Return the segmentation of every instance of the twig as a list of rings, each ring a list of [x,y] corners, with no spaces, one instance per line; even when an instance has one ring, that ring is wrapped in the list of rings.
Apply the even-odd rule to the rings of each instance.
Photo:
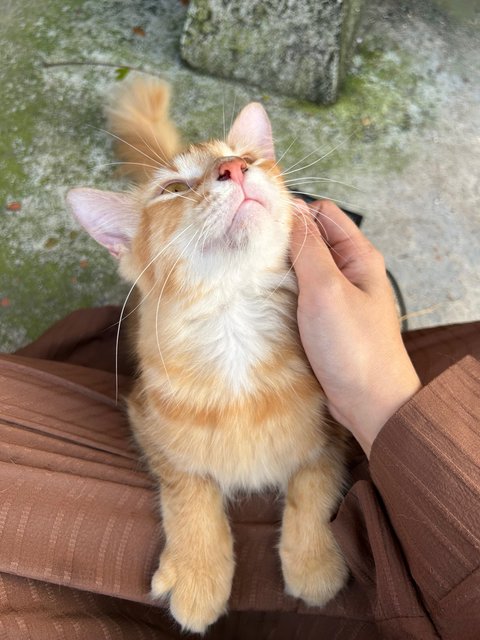
[[[67,66],[99,66],[112,68],[117,69],[127,69],[130,71],[137,71],[145,73],[151,75],[159,75],[148,71],[142,68],[128,65],[96,61],[92,60],[93,61],[60,61],[54,62],[42,61],[43,68],[49,68]]]
[[[442,306],[441,302],[436,304],[430,307],[419,310],[405,314],[400,319],[400,321],[407,320],[417,317],[429,314],[441,307]]]

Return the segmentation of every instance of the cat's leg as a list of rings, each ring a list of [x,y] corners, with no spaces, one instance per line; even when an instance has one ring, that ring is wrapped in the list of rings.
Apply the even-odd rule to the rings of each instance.
[[[152,595],[156,598],[170,594],[170,609],[173,616],[185,630],[201,633],[225,611],[230,594],[234,570],[233,541],[228,521],[224,510],[223,499],[218,487],[211,479],[182,473],[163,463],[158,471],[161,478],[161,508],[166,544],[160,558],[159,566],[152,579]]]
[[[345,585],[348,575],[347,567],[340,550],[331,532],[329,525],[330,518],[340,498],[343,479],[343,461],[340,453],[330,452],[322,455],[314,464],[302,468],[289,480],[284,510],[280,543],[280,554],[287,593],[302,598],[307,604],[321,606],[327,603]]]
[[[168,461],[160,445],[158,422],[154,413],[146,411],[144,400],[144,384],[139,381],[128,399],[129,416],[135,437],[145,455],[151,472],[159,480],[160,494],[160,503],[165,539],[165,545],[160,557],[159,565],[151,580],[151,594],[155,599],[170,595],[170,609],[173,616],[185,630],[201,633],[225,611],[230,594],[234,570],[233,541],[223,502],[223,496],[217,484],[210,478],[181,472]]]

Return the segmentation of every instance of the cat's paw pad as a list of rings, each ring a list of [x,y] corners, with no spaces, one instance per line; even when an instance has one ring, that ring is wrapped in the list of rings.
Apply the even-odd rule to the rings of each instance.
[[[309,606],[323,606],[334,597],[343,587],[346,583],[348,578],[348,570],[342,555],[335,545],[328,545],[326,549],[318,550],[286,552],[281,553],[282,567],[287,592],[291,595],[303,599]]]
[[[223,566],[217,562],[213,565],[208,567],[195,561],[191,556],[180,559],[169,556],[167,551],[166,557],[162,555],[159,568],[153,576],[151,586],[151,595],[155,598],[161,598],[170,594],[170,612],[183,629],[191,632],[202,633],[225,612],[230,594],[233,571],[233,559],[224,558]]]

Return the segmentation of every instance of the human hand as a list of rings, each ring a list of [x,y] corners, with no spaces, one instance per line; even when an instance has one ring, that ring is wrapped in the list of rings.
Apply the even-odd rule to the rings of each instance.
[[[335,419],[351,431],[368,456],[374,439],[390,416],[419,390],[420,382],[403,344],[392,290],[387,277],[383,257],[344,213],[330,201],[317,201],[308,207],[303,201],[295,200],[296,212],[291,244],[291,255],[299,286],[298,311],[298,323],[302,343],[313,370],[327,397],[329,411]]]

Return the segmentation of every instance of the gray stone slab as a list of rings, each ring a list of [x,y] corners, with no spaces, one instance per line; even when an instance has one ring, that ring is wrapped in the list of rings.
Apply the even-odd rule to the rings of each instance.
[[[250,0],[246,2],[231,2],[223,0],[191,0],[181,44],[181,52],[185,61],[195,68],[220,77],[245,81],[251,84],[286,95],[321,103],[331,103],[335,101],[350,55],[363,0]]]

